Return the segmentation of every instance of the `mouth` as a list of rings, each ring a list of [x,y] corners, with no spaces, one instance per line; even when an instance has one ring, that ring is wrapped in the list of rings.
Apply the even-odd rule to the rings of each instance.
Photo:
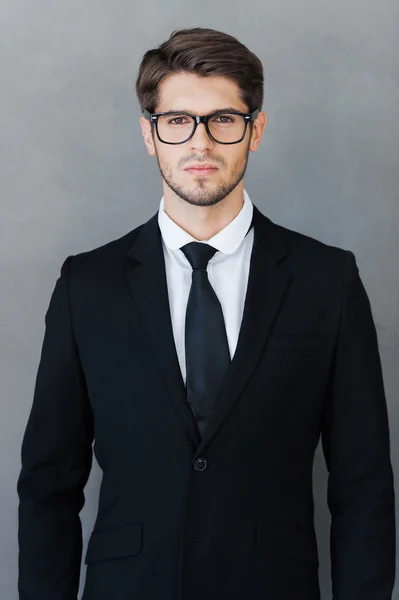
[[[192,167],[194,168],[189,168],[185,169],[185,171],[194,175],[210,175],[214,173],[219,169],[215,167]]]

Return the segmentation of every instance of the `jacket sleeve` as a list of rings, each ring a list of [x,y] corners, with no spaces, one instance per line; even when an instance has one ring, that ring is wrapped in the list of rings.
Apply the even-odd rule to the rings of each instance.
[[[18,520],[19,564],[18,588],[20,600],[76,600],[78,592],[82,550],[82,533],[79,513],[85,503],[83,489],[87,481],[92,463],[93,421],[83,374],[74,337],[68,286],[68,271],[73,256],[68,256],[62,265],[60,275],[55,285],[45,317],[45,331],[36,381],[32,406],[22,443],[22,465],[17,484],[19,499]]]
[[[390,456],[390,446],[387,410],[377,337],[369,300],[360,276],[354,254],[346,250],[346,259],[340,328],[336,348],[330,400],[325,416],[322,433],[322,446],[329,474],[328,483],[328,504],[331,515],[330,544],[333,600],[391,600],[395,576],[395,516],[393,478]]]

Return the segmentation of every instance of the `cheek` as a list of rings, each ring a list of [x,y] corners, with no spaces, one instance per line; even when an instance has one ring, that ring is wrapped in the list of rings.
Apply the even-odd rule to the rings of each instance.
[[[244,167],[246,159],[246,154],[241,151],[235,153],[230,157],[229,162],[229,168],[230,172],[234,172],[239,171]]]
[[[157,147],[157,155],[158,161],[163,171],[168,174],[177,173],[181,173],[181,169],[184,167],[179,168],[178,165],[181,158],[181,153],[174,152],[173,150],[165,149]]]

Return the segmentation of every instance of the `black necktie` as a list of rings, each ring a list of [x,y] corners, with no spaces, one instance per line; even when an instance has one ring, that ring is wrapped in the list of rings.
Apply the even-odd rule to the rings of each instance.
[[[206,269],[208,262],[217,250],[210,245],[198,242],[191,242],[181,248],[193,268],[191,285],[186,312],[185,331],[186,378],[187,400],[195,416],[200,434],[202,435],[231,361],[222,309],[215,292],[209,281]]]

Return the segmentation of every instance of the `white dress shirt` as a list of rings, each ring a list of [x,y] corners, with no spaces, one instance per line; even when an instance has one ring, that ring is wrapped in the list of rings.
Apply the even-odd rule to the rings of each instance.
[[[254,233],[253,228],[247,233],[252,220],[253,205],[246,191],[244,189],[244,202],[241,211],[227,226],[207,241],[201,241],[218,249],[208,263],[207,271],[209,280],[221,304],[224,318],[230,354],[233,357],[237,344],[241,323],[248,281],[250,260],[253,244]],[[186,244],[197,240],[175,223],[164,210],[164,197],[162,197],[158,214],[158,221],[162,236],[162,243],[164,254],[169,301],[173,333],[178,358],[184,383],[186,383],[185,340],[185,318],[188,299],[192,278],[192,267],[180,248]]]

